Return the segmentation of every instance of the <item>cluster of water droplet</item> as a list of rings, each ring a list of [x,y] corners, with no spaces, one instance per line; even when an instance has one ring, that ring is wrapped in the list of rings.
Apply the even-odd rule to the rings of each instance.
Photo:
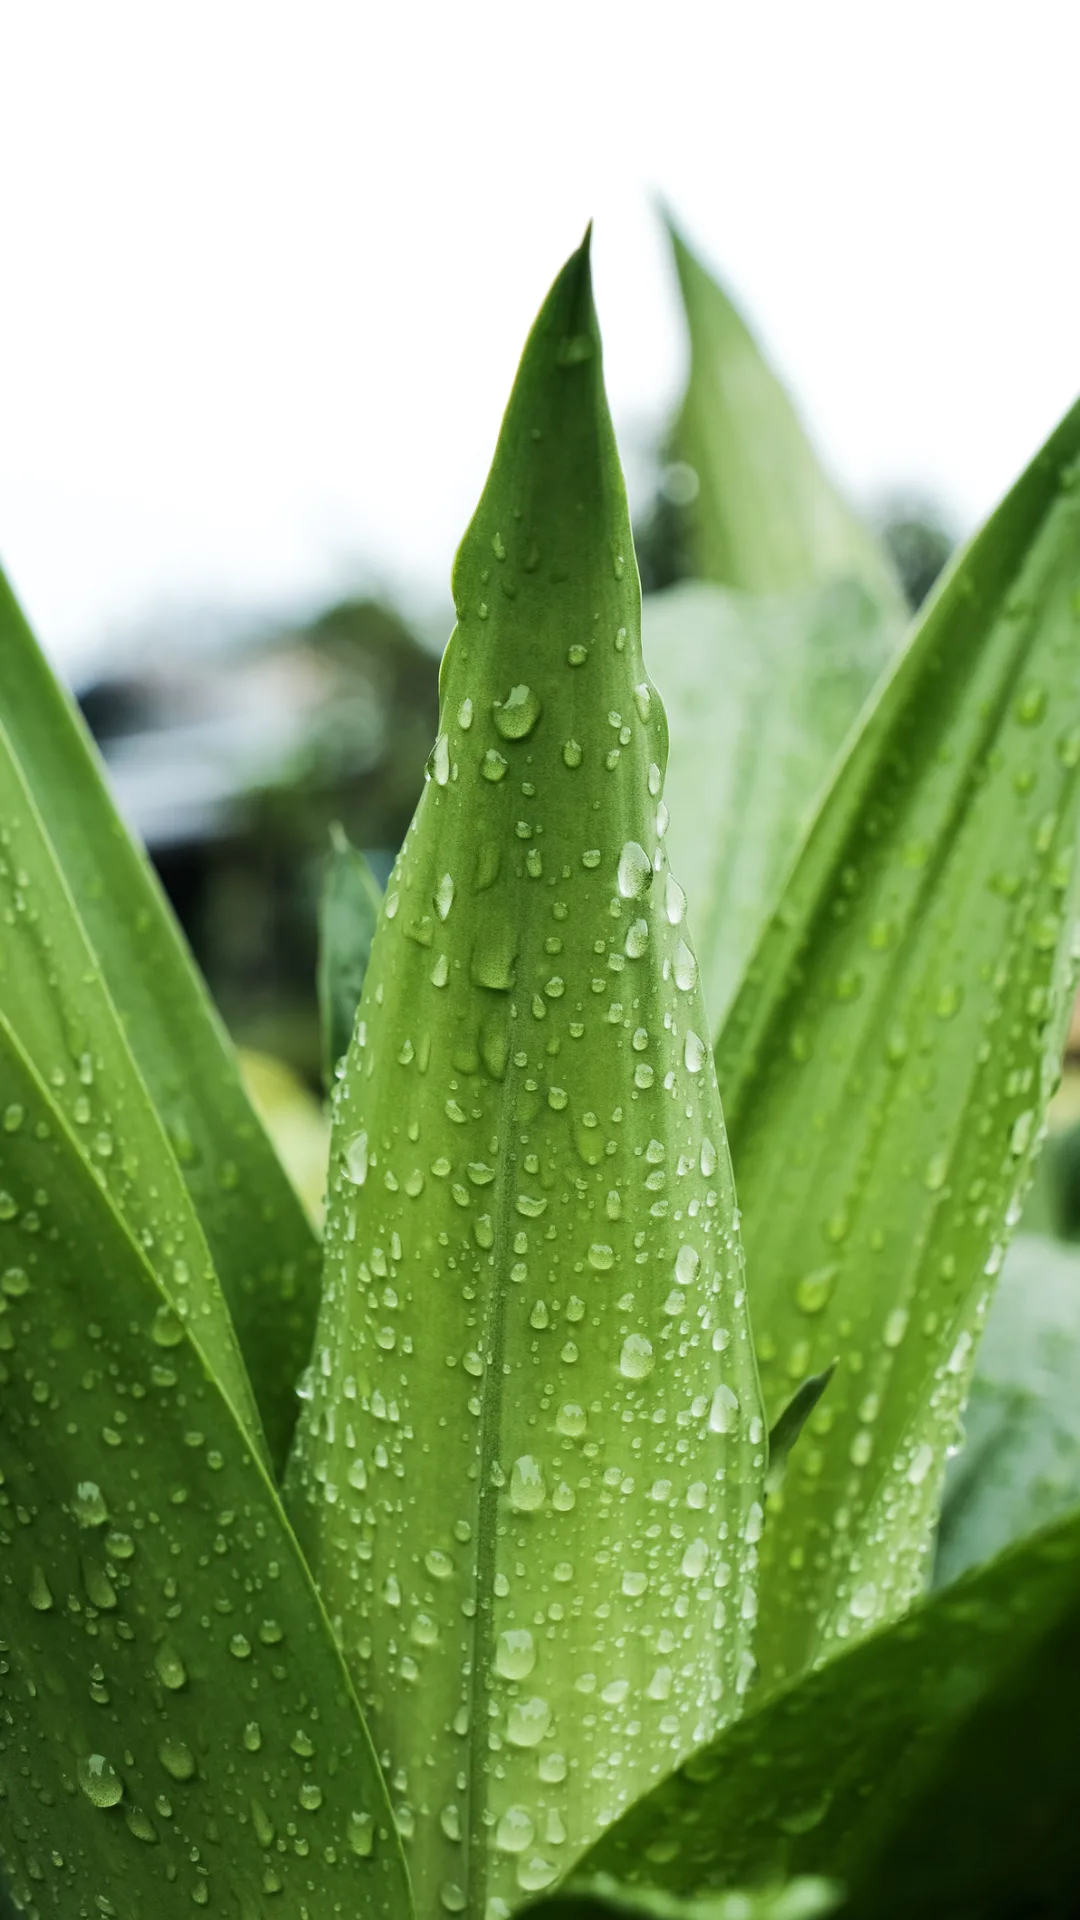
[[[458,624],[442,670],[442,722],[420,808],[390,882],[352,1048],[336,1102],[328,1215],[326,1300],[291,1479],[297,1524],[357,1674],[376,1745],[385,1750],[418,1897],[497,1919],[555,1879],[633,1796],[711,1734],[747,1685],[764,1450],[728,1156],[682,890],[666,866],[663,714],[641,666],[635,587],[617,550],[571,580],[569,606],[603,608],[567,624],[550,592],[554,565],[512,513],[470,536],[457,574]]]

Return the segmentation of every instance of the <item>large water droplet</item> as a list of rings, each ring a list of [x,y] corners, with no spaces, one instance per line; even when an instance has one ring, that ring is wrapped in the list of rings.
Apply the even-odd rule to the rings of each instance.
[[[541,713],[541,703],[535,692],[524,683],[511,688],[504,702],[493,702],[493,715],[497,731],[507,740],[520,740],[525,738],[534,730]]]

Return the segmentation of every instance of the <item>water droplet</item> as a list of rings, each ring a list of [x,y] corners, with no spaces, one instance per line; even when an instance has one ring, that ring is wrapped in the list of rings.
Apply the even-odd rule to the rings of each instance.
[[[513,1746],[527,1748],[538,1745],[548,1733],[551,1725],[551,1710],[547,1701],[540,1697],[533,1697],[525,1701],[512,1703],[507,1716],[506,1737]]]
[[[492,748],[485,752],[481,765],[481,772],[484,779],[494,784],[504,779],[509,762],[496,750]]]
[[[516,741],[526,738],[534,730],[541,713],[541,703],[535,692],[524,683],[511,688],[504,702],[493,702],[493,715],[496,729],[504,739]]]
[[[84,1481],[77,1485],[71,1508],[80,1527],[90,1529],[98,1527],[106,1523],[109,1517],[108,1508],[99,1486],[91,1481]]]
[[[580,766],[583,758],[583,750],[577,740],[571,737],[564,744],[562,752],[565,765],[570,769],[574,769]]]
[[[692,992],[697,982],[697,963],[694,954],[685,941],[680,940],[675,950],[672,962],[672,971],[676,986],[681,992]]]
[[[560,1407],[556,1415],[555,1423],[558,1431],[565,1436],[571,1438],[578,1438],[586,1431],[587,1417],[583,1408],[575,1403],[567,1403]]]
[[[448,871],[442,875],[434,892],[433,901],[441,922],[446,921],[452,907],[455,895],[455,884],[451,875]]]
[[[638,1334],[631,1334],[624,1340],[620,1354],[619,1369],[624,1378],[634,1381],[641,1381],[648,1377],[653,1370],[655,1359],[651,1343],[645,1336]]]
[[[522,1852],[532,1843],[535,1832],[534,1822],[525,1806],[515,1805],[507,1808],[501,1816],[496,1827],[496,1844],[501,1851],[514,1854]]]
[[[154,1669],[161,1684],[171,1691],[178,1691],[186,1686],[188,1679],[187,1671],[181,1657],[167,1641],[157,1649],[154,1658]]]
[[[835,1263],[815,1269],[800,1280],[795,1288],[795,1299],[799,1310],[810,1316],[821,1313],[829,1301],[839,1269]]]
[[[692,1074],[696,1074],[700,1072],[705,1062],[707,1051],[704,1041],[693,1030],[689,1030],[685,1036],[684,1051],[684,1063],[688,1071]]]
[[[97,1808],[109,1808],[119,1803],[123,1796],[123,1783],[121,1778],[108,1760],[100,1754],[91,1754],[78,1760],[76,1769],[79,1785],[87,1799]]]
[[[625,843],[620,854],[617,870],[617,883],[619,894],[626,899],[640,898],[651,878],[652,866],[649,855],[639,843],[631,840]]]
[[[615,1260],[614,1251],[610,1246],[600,1243],[593,1243],[588,1250],[587,1258],[590,1266],[596,1271],[607,1271],[613,1267]]]
[[[495,1657],[496,1670],[503,1678],[519,1682],[531,1673],[536,1663],[536,1649],[532,1633],[526,1629],[509,1629],[500,1633],[496,1638]]]
[[[739,1404],[736,1394],[724,1383],[719,1383],[713,1392],[709,1415],[709,1427],[714,1433],[726,1434],[735,1430],[739,1408]]]
[[[158,1748],[158,1757],[163,1767],[172,1779],[178,1782],[186,1782],[193,1778],[196,1772],[196,1760],[191,1748],[183,1741],[170,1735],[161,1741]]]
[[[369,1163],[368,1154],[368,1136],[366,1131],[360,1131],[347,1142],[343,1150],[344,1169],[348,1179],[356,1186],[362,1186],[366,1181]]]
[[[521,1511],[535,1511],[543,1505],[546,1495],[545,1485],[540,1465],[532,1455],[524,1455],[514,1461],[511,1471],[509,1485],[509,1498],[512,1506]]]

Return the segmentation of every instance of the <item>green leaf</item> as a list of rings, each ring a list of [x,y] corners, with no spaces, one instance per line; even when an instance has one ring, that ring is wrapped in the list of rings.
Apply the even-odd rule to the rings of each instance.
[[[1022,1233],[1008,1251],[982,1337],[964,1421],[966,1440],[946,1479],[938,1538],[934,1583],[945,1584],[1080,1502],[1080,1254],[1049,1239]]]
[[[138,1070],[74,904],[4,728],[0,722],[0,909],[6,933],[0,948],[0,1001],[4,1014],[68,1122],[84,1159],[143,1248],[176,1312],[197,1321],[206,1358],[255,1447],[264,1447],[262,1432],[251,1389],[201,1227],[163,1127]],[[34,1203],[17,1223],[21,1235],[41,1230],[43,1208]],[[18,1132],[24,1118],[17,1103],[0,1115],[2,1129]],[[0,1220],[16,1217],[12,1196],[0,1190]]]
[[[336,1068],[347,1052],[362,991],[382,894],[363,854],[351,845],[341,825],[334,825],[320,904],[319,931],[318,988],[323,1054],[324,1081],[328,1090],[333,1088]]]
[[[1080,1624],[1080,1515],[1075,1515],[937,1597],[896,1626],[870,1637],[747,1714],[623,1816],[583,1861],[580,1872],[659,1886],[695,1901],[712,1891],[821,1874],[849,1888],[844,1915],[919,1915],[1005,1920],[1005,1914],[1072,1912],[1072,1905],[1024,1906],[1021,1896],[1035,1885],[1076,1883],[1080,1854],[1075,1816],[1074,1750],[1080,1686],[1074,1651]],[[1039,1846],[1053,1835],[1058,1853],[1040,1862]],[[1002,1876],[992,1899],[994,1866]]]
[[[68,1122],[4,1022],[0,1024],[0,1107],[23,1118],[0,1131],[0,1186],[11,1201],[0,1228],[0,1539],[4,1658],[0,1665],[0,1843],[16,1894],[33,1912],[114,1914],[118,1920],[179,1920],[195,1907],[260,1920],[272,1894],[274,1914],[305,1920],[316,1871],[322,1909],[402,1920],[409,1908],[404,1869],[384,1786],[338,1651],[274,1489],[211,1371],[198,1315],[184,1322],[76,1146]]]
[[[822,468],[790,400],[733,303],[669,221],[669,231],[690,335],[691,363],[688,387],[673,435],[675,455],[692,469],[699,487],[690,515],[697,572],[704,578],[759,594],[797,593],[846,577],[860,582],[879,607],[899,618],[906,612],[902,592],[885,553],[849,507]]]
[[[627,1916],[627,1920],[813,1920],[835,1911],[840,1903],[840,1891],[834,1884],[817,1877],[805,1877],[778,1888],[732,1890],[685,1901],[653,1888],[624,1886],[605,1874],[588,1881],[576,1882],[533,1905],[528,1912],[536,1920],[603,1920],[604,1915]]]
[[[671,814],[669,856],[685,887],[706,998],[714,1031],[729,1004],[814,802],[847,733],[893,650],[899,630],[857,582],[848,579],[785,597],[757,597],[691,581],[644,600],[644,648],[668,715],[671,753],[666,792]]]
[[[838,1363],[835,1359],[827,1368],[803,1381],[778,1416],[769,1432],[769,1465],[766,1480],[767,1491],[773,1496],[781,1484],[789,1456],[805,1427],[807,1421],[827,1389]]]
[[[718,1068],[735,1160],[759,1357],[770,1420],[801,1378],[840,1355],[839,1370],[794,1459],[764,1536],[759,1660],[769,1684],[904,1608],[923,1583],[943,1462],[966,1386],[983,1308],[1028,1180],[1048,1097],[1057,1079],[1073,983],[1080,750],[1080,654],[1077,649],[1080,499],[1075,483],[1080,407],[1067,418],[939,589],[846,755],[764,934],[717,1046]]]
[[[442,665],[440,729],[424,794],[386,894],[334,1122],[327,1221],[327,1280],[308,1410],[301,1418],[289,1485],[297,1527],[361,1684],[361,1696],[415,1829],[409,1858],[421,1908],[484,1913],[548,1885],[630,1797],[734,1711],[745,1678],[765,1452],[724,1131],[680,893],[662,849],[665,715],[641,665],[638,588],[625,497],[603,386],[586,248],[558,277],[526,347],[487,485],[454,567],[457,624]]]
[[[243,1090],[232,1051],[151,870],[117,818],[95,753],[77,714],[53,679],[7,585],[0,574],[0,650],[4,661],[0,719],[56,854],[138,1068],[165,1124],[203,1229],[255,1388],[273,1458],[283,1460],[295,1415],[294,1385],[308,1358],[317,1302],[319,1252],[310,1225]]]

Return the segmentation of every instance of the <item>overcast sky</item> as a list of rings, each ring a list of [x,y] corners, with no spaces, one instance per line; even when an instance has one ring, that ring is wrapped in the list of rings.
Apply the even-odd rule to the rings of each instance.
[[[435,601],[482,481],[524,333],[552,275],[594,215],[597,288],[616,423],[629,460],[677,394],[685,357],[671,278],[650,201],[659,192],[739,297],[796,392],[834,471],[857,497],[902,485],[930,492],[967,528],[990,506],[1080,388],[1080,146],[1076,135],[1080,10],[1073,0],[813,0],[621,0],[395,0],[182,0],[10,0],[0,12],[0,237],[0,553],[46,645],[70,666],[105,633],[175,604],[300,601],[366,578]]]

